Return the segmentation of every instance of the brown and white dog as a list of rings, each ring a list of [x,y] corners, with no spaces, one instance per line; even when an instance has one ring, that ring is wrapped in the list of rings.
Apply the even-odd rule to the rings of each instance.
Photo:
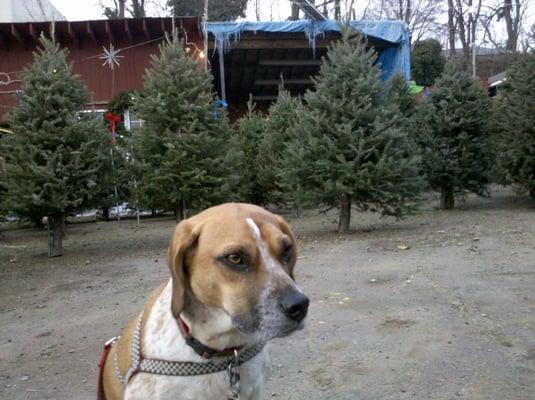
[[[242,349],[266,342],[273,338],[285,336],[302,327],[310,301],[295,284],[293,272],[297,254],[294,236],[289,226],[282,218],[256,206],[231,203],[210,208],[178,224],[167,253],[171,279],[152,293],[143,310],[140,340],[143,357],[162,360],[200,363],[207,361],[187,343],[178,322],[183,321],[192,336],[205,347],[222,351],[226,349]],[[226,371],[194,376],[169,376],[140,372],[134,375],[123,385],[119,379],[131,366],[131,347],[138,320],[134,320],[126,327],[118,341],[112,346],[103,368],[103,391],[107,400],[125,399],[224,400],[229,399],[229,376]],[[264,349],[238,368],[241,386],[239,398],[245,400],[263,399],[269,368],[268,352]]]

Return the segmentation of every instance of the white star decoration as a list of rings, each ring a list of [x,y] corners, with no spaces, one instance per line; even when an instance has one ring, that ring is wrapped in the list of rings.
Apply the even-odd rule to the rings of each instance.
[[[119,59],[124,57],[117,54],[123,49],[115,49],[113,45],[113,44],[110,43],[109,50],[104,47],[103,48],[104,54],[99,57],[101,59],[105,60],[102,66],[109,66],[111,70],[113,70],[115,65],[118,67],[120,66]]]

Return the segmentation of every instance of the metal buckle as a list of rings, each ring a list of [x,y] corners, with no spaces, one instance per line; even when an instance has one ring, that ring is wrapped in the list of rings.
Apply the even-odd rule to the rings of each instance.
[[[119,337],[113,337],[111,338],[107,341],[105,342],[104,346],[107,347],[111,346],[111,345],[119,339]]]
[[[229,377],[230,389],[230,395],[229,400],[239,400],[240,396],[240,376],[236,369],[239,365],[238,351],[234,348],[234,357],[228,364],[227,369],[227,373]]]

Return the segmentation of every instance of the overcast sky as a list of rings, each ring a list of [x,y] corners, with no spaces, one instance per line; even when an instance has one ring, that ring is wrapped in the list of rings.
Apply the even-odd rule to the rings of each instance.
[[[69,20],[80,20],[103,19],[101,3],[112,4],[112,0],[50,0],[60,12]],[[261,5],[260,16],[262,20],[286,20],[290,14],[290,0],[258,0]],[[528,0],[528,8],[526,18],[525,28],[529,28],[535,21],[535,0]],[[148,12],[149,16],[162,15],[162,10],[157,10],[156,4],[165,4],[165,0],[145,0],[149,7]],[[252,1],[247,11],[247,19],[252,20],[256,20],[254,1]],[[502,23],[500,27],[503,32],[499,29],[497,33],[498,37],[505,37],[505,28]],[[368,1],[358,0],[354,4],[361,5],[367,4]],[[491,0],[484,0],[484,4]],[[200,0],[189,0],[192,1],[202,1]]]
[[[101,19],[103,18],[99,0],[50,0],[59,11],[69,20],[78,20]],[[261,12],[263,18],[269,20],[286,20],[290,13],[290,0],[261,0],[262,7]],[[256,20],[254,7],[249,7],[247,19]],[[113,4],[111,0],[103,0],[102,2],[106,4]],[[150,11],[151,14],[155,12],[154,5]],[[149,1],[146,3],[156,3],[159,1]],[[165,0],[162,0],[158,2],[163,4]],[[193,1],[201,1],[199,0],[190,0]]]

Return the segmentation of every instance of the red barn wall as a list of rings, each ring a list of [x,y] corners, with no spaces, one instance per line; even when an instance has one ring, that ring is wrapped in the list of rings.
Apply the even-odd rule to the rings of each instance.
[[[151,55],[158,53],[158,47],[167,32],[172,32],[172,18],[145,18],[147,19],[103,21],[57,22],[54,27],[56,39],[61,45],[69,49],[69,60],[73,65],[74,73],[80,75],[86,84],[91,94],[91,102],[87,108],[104,108],[107,102],[122,91],[142,88],[144,71],[149,65]],[[36,39],[41,31],[50,37],[50,23],[18,23],[16,24],[0,24],[0,121],[5,123],[6,113],[17,103],[15,91],[20,89],[20,78],[22,69],[31,62],[37,43]],[[179,23],[175,21],[178,31],[187,33],[187,41],[202,50],[202,37],[197,18],[187,18]],[[118,55],[122,56],[119,60],[120,65],[111,70],[99,57],[103,55],[103,47],[109,48],[111,42],[116,49],[122,49]]]

